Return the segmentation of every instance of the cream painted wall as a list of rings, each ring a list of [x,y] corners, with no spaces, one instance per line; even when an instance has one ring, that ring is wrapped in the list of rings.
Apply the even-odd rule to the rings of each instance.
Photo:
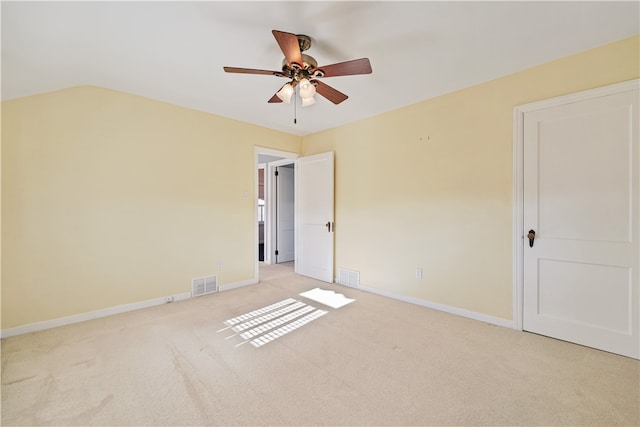
[[[255,228],[254,145],[294,152],[300,152],[301,138],[255,126],[135,96],[93,87],[80,87],[3,102],[2,104],[2,329],[14,327],[190,291],[190,278],[218,273],[221,285],[254,279],[254,234]],[[223,262],[223,271],[216,271],[217,262]]]
[[[518,105],[640,77],[639,39],[637,35],[631,38],[362,121],[305,137],[303,141],[303,156],[334,150],[336,162],[336,201],[335,266],[360,271],[360,284],[380,290],[503,319],[512,319],[512,256],[513,108]],[[415,279],[415,270],[418,266],[423,269],[423,279]]]
[[[222,284],[251,280],[254,276],[254,145],[309,155],[330,150],[336,151],[336,266],[361,271],[361,283],[381,290],[506,319],[512,317],[512,111],[517,105],[639,77],[639,37],[632,38],[336,129],[301,138],[215,116],[109,90],[90,87],[75,88],[2,103],[1,183],[2,187],[2,329],[10,328],[178,293],[189,292],[190,278],[214,273],[218,260],[225,265],[219,276]],[[415,279],[415,267],[424,268],[423,280]]]

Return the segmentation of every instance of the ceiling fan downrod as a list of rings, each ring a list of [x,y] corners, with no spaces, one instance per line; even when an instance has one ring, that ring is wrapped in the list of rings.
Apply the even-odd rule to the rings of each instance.
[[[298,40],[300,51],[303,52],[307,50],[311,47],[311,39],[309,36],[302,34],[297,34],[296,36]]]

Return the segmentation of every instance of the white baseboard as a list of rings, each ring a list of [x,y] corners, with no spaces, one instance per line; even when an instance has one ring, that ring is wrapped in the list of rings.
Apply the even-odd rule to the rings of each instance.
[[[254,285],[259,283],[259,281],[255,279],[251,279],[243,281],[242,281],[229,284],[225,285],[221,285],[219,286],[219,290],[220,292],[235,289],[246,286]]]
[[[98,310],[30,324],[1,330],[0,333],[0,338],[8,338],[14,336],[31,333],[99,318],[151,307],[168,303],[165,297],[160,297],[143,301],[110,307]],[[259,283],[255,279],[248,280],[219,286],[219,291],[225,291]],[[191,293],[173,294],[173,302],[192,298]]]
[[[41,322],[34,323],[12,328],[4,329],[0,331],[0,338],[5,338],[39,331],[81,322],[108,316],[146,308],[168,303],[165,297],[160,297],[138,302],[115,306],[90,312],[83,313]],[[178,301],[191,298],[191,293],[172,294],[173,301]]]
[[[341,285],[397,300],[436,310],[476,320],[495,325],[513,329],[518,329],[514,321],[495,317],[484,314],[471,311],[429,301],[394,293],[371,287],[361,285],[356,287],[343,284],[336,279],[334,283]]]
[[[111,307],[99,310],[21,326],[12,328],[0,330],[0,339],[35,332],[85,321],[155,306],[167,303],[165,296],[148,300]],[[446,305],[406,296],[366,286],[353,287],[339,283],[336,278],[335,283],[340,285],[421,306],[504,327],[517,329],[517,325],[512,321],[491,316]],[[258,280],[250,279],[243,281],[218,286],[220,292],[257,284]],[[173,294],[173,302],[191,298],[191,293]]]

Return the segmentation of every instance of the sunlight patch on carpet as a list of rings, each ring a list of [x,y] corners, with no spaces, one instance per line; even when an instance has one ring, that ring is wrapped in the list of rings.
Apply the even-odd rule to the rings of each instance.
[[[319,288],[317,288],[301,293],[299,295],[312,300],[336,309],[337,309],[356,300],[347,298],[343,295],[330,290],[323,290]]]
[[[260,347],[297,329],[323,316],[328,312],[294,299],[290,298],[224,321],[225,327],[217,332],[230,330],[236,333],[224,339],[228,340],[239,336],[243,341],[234,346],[238,347],[249,342],[255,347]]]
[[[224,322],[227,325],[234,325],[243,321],[251,318],[268,312],[276,308],[281,307],[297,301],[291,298],[279,302],[257,310],[252,311],[248,313],[235,317]]]
[[[295,330],[316,319],[328,313],[323,310],[315,310],[310,313],[290,323],[251,341],[251,344],[255,347],[259,347]]]

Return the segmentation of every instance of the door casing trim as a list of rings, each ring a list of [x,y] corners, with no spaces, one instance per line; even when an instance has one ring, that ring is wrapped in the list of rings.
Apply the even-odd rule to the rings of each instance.
[[[514,107],[513,112],[513,232],[513,316],[513,329],[523,330],[524,278],[524,240],[525,234],[524,213],[524,118],[526,113],[601,97],[629,91],[638,88],[640,84],[640,78],[609,85],[521,105]]]

